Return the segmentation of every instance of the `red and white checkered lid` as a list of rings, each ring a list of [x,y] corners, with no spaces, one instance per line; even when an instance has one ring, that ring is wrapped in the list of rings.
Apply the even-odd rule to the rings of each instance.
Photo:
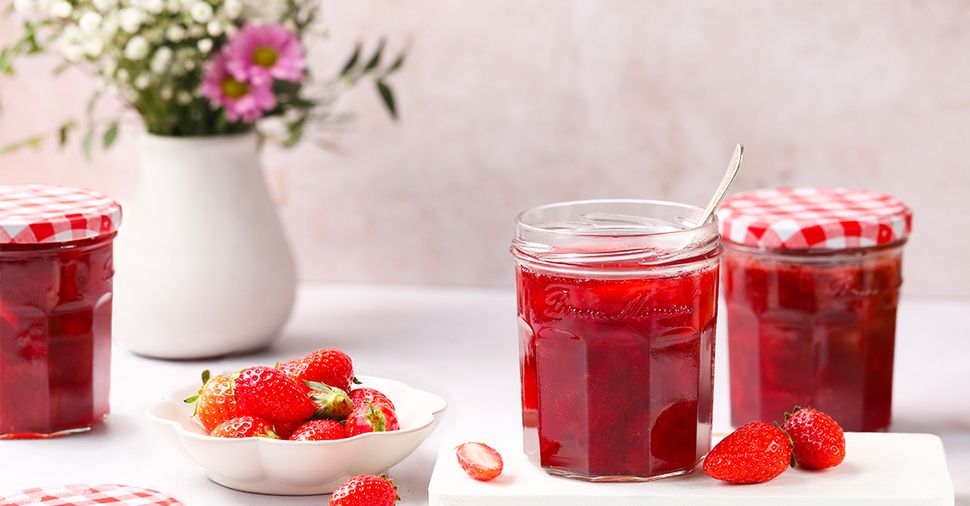
[[[66,242],[97,237],[117,230],[121,220],[121,206],[108,197],[95,191],[77,188],[33,184],[0,186],[0,244],[33,244]]]
[[[26,489],[15,494],[0,498],[0,506],[18,505],[79,506],[98,506],[105,505],[128,506],[185,506],[182,502],[168,494],[152,490],[136,487],[112,484],[94,485],[71,484],[69,485]]]
[[[834,188],[795,187],[757,190],[734,195],[725,199],[717,211],[723,239],[734,243],[760,247],[792,249],[840,249],[872,246],[889,243],[905,238],[911,230],[912,211],[901,201],[891,196],[863,190]]]

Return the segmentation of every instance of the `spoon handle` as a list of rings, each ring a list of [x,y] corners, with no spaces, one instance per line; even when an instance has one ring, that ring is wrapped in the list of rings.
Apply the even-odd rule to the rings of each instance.
[[[733,182],[738,171],[743,154],[743,146],[739,143],[736,147],[726,172],[718,188],[697,223],[697,227],[703,225],[710,221],[715,211],[723,199],[727,191]]]

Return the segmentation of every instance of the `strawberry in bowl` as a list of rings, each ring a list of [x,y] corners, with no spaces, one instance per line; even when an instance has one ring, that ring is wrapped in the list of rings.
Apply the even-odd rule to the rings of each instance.
[[[447,405],[440,396],[412,388],[398,381],[368,376],[353,376],[351,390],[367,388],[385,396],[393,408],[371,399],[362,402],[393,413],[397,428],[393,430],[376,430],[337,437],[351,414],[343,408],[328,410],[312,399],[316,391],[311,386],[304,390],[297,380],[280,367],[254,366],[228,375],[235,384],[229,397],[223,387],[208,386],[213,381],[223,382],[222,375],[211,377],[200,390],[198,380],[175,387],[166,392],[163,399],[149,406],[145,413],[156,432],[171,446],[204,469],[205,474],[213,481],[227,487],[250,492],[281,495],[307,495],[331,493],[341,484],[358,474],[381,475],[412,453],[430,434],[440,421]],[[266,421],[280,439],[262,436],[263,431],[257,431],[254,437],[223,438],[210,435],[210,427],[220,415],[229,419],[252,415]],[[338,388],[326,385],[343,394],[336,403],[351,403],[349,394]],[[205,399],[210,390],[222,394],[221,398]],[[305,378],[303,385],[319,382]],[[259,386],[265,380],[267,387]]]

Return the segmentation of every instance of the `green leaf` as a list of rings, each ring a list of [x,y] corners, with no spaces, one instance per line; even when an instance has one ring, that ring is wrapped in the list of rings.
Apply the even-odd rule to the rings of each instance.
[[[25,147],[31,147],[38,150],[44,137],[40,136],[35,136],[16,143],[4,146],[0,149],[0,154],[4,154],[18,150]]]
[[[373,69],[377,67],[380,63],[381,55],[385,46],[386,41],[382,38],[379,43],[378,47],[374,54],[370,60],[366,65],[363,70],[364,73],[368,72]]]
[[[112,123],[108,129],[104,134],[103,139],[103,148],[106,150],[113,144],[117,137],[118,129],[118,123]]]
[[[58,133],[59,137],[59,146],[62,147],[66,145],[68,138],[69,133],[76,125],[75,121],[71,121],[61,126]]]
[[[352,56],[347,62],[343,68],[340,75],[345,76],[355,67],[360,56],[361,50],[361,44],[358,43]]]
[[[58,76],[68,69],[74,66],[76,64],[69,62],[65,61],[55,67],[52,72],[54,76]]]
[[[85,135],[82,144],[84,154],[86,159],[90,159],[91,158],[94,130],[93,128],[89,128],[89,129]]]
[[[392,64],[385,72],[385,75],[389,74],[399,69],[403,64],[406,55],[403,51]]]
[[[396,120],[398,117],[395,102],[391,88],[379,79],[376,83],[379,92],[392,117]]]
[[[12,63],[15,55],[15,47],[3,48],[5,49],[0,50],[0,72],[10,75],[14,74]]]
[[[93,93],[87,105],[86,110],[86,114],[89,118],[93,116],[94,110],[97,103],[100,97],[101,91],[97,91]]]

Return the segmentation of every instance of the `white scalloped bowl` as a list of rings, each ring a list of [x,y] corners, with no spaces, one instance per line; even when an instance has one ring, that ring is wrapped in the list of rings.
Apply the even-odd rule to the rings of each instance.
[[[342,440],[302,442],[256,438],[231,439],[208,436],[198,422],[192,418],[194,407],[183,400],[198,393],[199,382],[189,383],[168,390],[162,399],[146,408],[146,416],[157,433],[175,449],[204,468],[207,477],[218,484],[234,489],[255,493],[279,495],[310,495],[330,493],[347,480],[359,474],[381,474],[407,457],[427,438],[440,421],[446,408],[446,402],[439,396],[412,388],[400,382],[373,377],[358,376],[361,385],[377,389],[389,397],[397,408],[401,429],[396,431],[363,434]]]

